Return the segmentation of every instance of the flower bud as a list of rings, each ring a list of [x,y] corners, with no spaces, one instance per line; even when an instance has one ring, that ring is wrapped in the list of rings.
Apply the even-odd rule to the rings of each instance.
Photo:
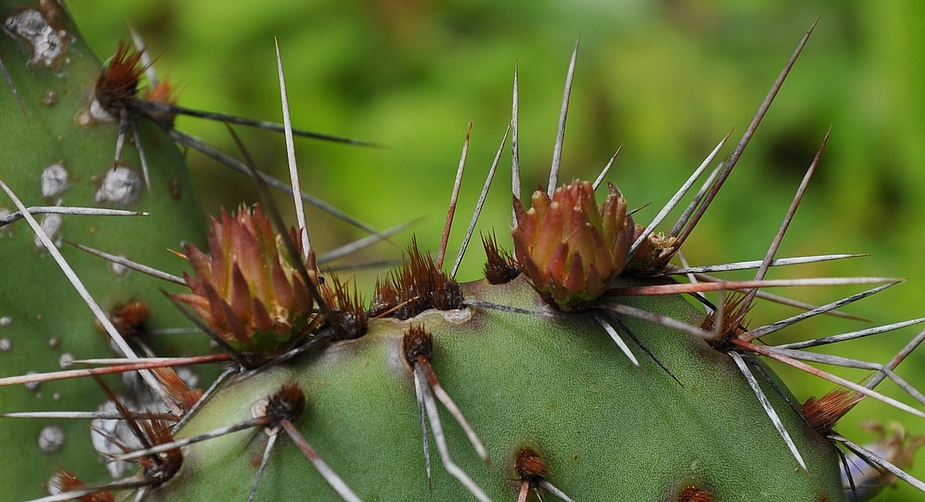
[[[281,237],[275,235],[267,218],[256,204],[253,208],[241,207],[233,216],[222,210],[221,223],[213,218],[213,229],[209,234],[210,256],[188,244],[184,251],[194,270],[195,277],[183,274],[192,293],[174,295],[177,300],[190,304],[198,315],[207,322],[211,330],[236,350],[249,353],[280,353],[301,335],[315,327],[317,316],[313,313],[314,301],[296,267],[286,258]],[[318,280],[313,256],[311,254],[305,266],[313,280]]]
[[[631,217],[626,216],[626,202],[622,195],[612,184],[608,184],[609,193],[603,205],[597,206],[591,182],[575,181],[569,185],[557,188],[551,198],[538,189],[532,196],[533,207],[527,211],[515,197],[514,206],[517,226],[512,233],[515,257],[532,286],[551,303],[565,312],[584,308],[603,294],[624,268],[628,251],[632,243],[634,225]]]

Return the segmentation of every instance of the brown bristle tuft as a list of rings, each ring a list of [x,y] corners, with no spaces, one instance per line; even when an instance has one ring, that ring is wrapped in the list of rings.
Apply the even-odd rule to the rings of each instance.
[[[198,401],[202,396],[204,392],[200,389],[191,389],[179,376],[172,368],[166,366],[161,368],[154,368],[153,371],[156,377],[164,386],[170,396],[185,410],[190,410]]]
[[[433,338],[431,334],[425,331],[423,325],[418,325],[412,324],[402,339],[402,349],[406,362],[413,368],[417,362],[419,357],[423,356],[426,360],[431,361],[433,354]]]
[[[137,461],[143,466],[144,477],[151,482],[152,486],[157,486],[171,479],[179,470],[183,462],[183,457],[180,449],[176,448],[167,451],[142,457]],[[143,420],[137,422],[150,446],[155,446],[174,442],[170,429],[170,424],[162,420]]]
[[[275,428],[284,420],[294,422],[301,414],[304,410],[306,401],[304,393],[297,383],[282,385],[277,392],[268,398],[266,409],[266,415],[269,420],[270,428]]]
[[[118,116],[121,111],[129,106],[136,96],[139,80],[145,68],[139,65],[142,53],[138,51],[133,51],[130,44],[124,40],[119,42],[116,50],[109,64],[98,77],[95,88],[95,96],[102,109],[113,115]]]
[[[723,303],[722,313],[723,317],[719,329],[719,335],[716,339],[708,341],[715,349],[725,351],[728,340],[737,336],[746,331],[745,325],[745,317],[752,306],[746,308],[743,302],[747,295],[739,293],[732,293],[727,296]],[[701,325],[703,330],[712,332],[716,330],[716,321],[717,312],[715,311],[707,315]]]
[[[371,317],[377,318],[381,316],[388,316],[396,309],[401,302],[401,295],[395,287],[390,281],[381,282],[377,279],[375,287],[375,294],[370,306],[369,315]]]
[[[332,310],[331,316],[327,319],[327,323],[336,323],[340,326],[340,330],[336,330],[335,340],[347,340],[362,337],[366,332],[368,321],[368,314],[363,308],[363,303],[355,287],[351,288],[346,284],[341,282],[335,274],[329,274],[328,279],[320,289],[326,303]]]
[[[688,486],[679,491],[677,498],[677,502],[713,502],[714,500],[712,493],[696,486]]]
[[[808,424],[818,433],[823,436],[829,435],[839,420],[859,402],[863,399],[863,395],[843,389],[835,389],[819,399],[812,397],[808,398],[802,407],[803,414]]]
[[[517,454],[515,460],[515,470],[519,479],[524,482],[528,482],[531,488],[536,489],[541,481],[548,475],[548,469],[542,459],[536,451],[530,448],[523,448]]]
[[[487,260],[484,269],[484,275],[488,282],[493,285],[498,285],[508,283],[518,276],[521,272],[510,254],[498,246],[494,232],[490,235],[486,234],[482,234],[482,240]]]
[[[109,317],[113,324],[117,329],[119,333],[126,337],[137,336],[143,334],[146,330],[146,324],[151,316],[151,310],[147,303],[140,301],[133,300],[126,303],[114,306],[109,312]]]
[[[370,312],[370,317],[390,316],[404,320],[415,316],[428,309],[449,310],[458,309],[463,306],[463,298],[458,284],[444,273],[437,269],[432,257],[421,253],[417,246],[416,240],[412,240],[400,270],[391,272],[387,282],[377,284],[375,296]]]
[[[61,493],[79,490],[86,488],[86,485],[72,473],[64,469],[62,469],[53,474],[50,480],[50,486]],[[81,502],[114,502],[115,498],[111,492],[105,491],[99,493],[91,494],[76,498]]]

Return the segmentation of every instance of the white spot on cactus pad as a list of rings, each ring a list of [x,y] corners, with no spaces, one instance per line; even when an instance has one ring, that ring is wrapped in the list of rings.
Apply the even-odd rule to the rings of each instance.
[[[43,197],[51,200],[66,190],[69,186],[69,173],[61,161],[50,165],[43,170],[40,177],[41,191]]]
[[[25,388],[31,391],[37,391],[39,388],[41,384],[40,382],[31,382],[29,383],[23,384]],[[38,373],[35,371],[28,371],[25,375],[30,375]]]
[[[48,342],[49,347],[53,348],[57,348],[60,342],[59,338],[55,337],[51,337]]]
[[[47,453],[53,453],[61,449],[65,442],[65,433],[62,428],[56,425],[50,425],[41,429],[38,436],[38,443],[41,450]]]
[[[27,62],[28,65],[38,65],[48,67],[52,66],[62,59],[66,51],[69,35],[66,31],[55,29],[38,9],[26,9],[8,16],[4,21],[3,26],[10,33],[30,46],[32,53],[30,58]]]
[[[122,454],[126,452],[116,444],[120,444],[131,450],[138,449],[142,447],[125,420],[94,419],[91,423],[91,442],[98,453],[102,456],[108,458],[114,455]],[[114,478],[120,478],[126,470],[133,468],[134,464],[122,461],[106,460],[106,467],[110,475]],[[114,412],[118,409],[111,400],[98,407],[99,411]]]
[[[130,269],[124,265],[117,263],[113,262],[109,262],[109,269],[115,276],[119,277],[123,277],[129,273]],[[125,258],[124,255],[119,257]]]
[[[262,418],[266,416],[266,414],[269,402],[268,398],[262,398],[252,404],[251,409],[251,416],[253,419]],[[272,431],[268,428],[265,428],[264,431],[267,435],[271,435]]]
[[[66,369],[72,366],[75,359],[73,355],[69,353],[65,353],[60,356],[59,361],[59,365],[62,369]]]
[[[100,185],[94,196],[94,201],[99,204],[111,204],[122,207],[134,204],[141,198],[143,183],[141,178],[137,172],[129,167],[120,165],[106,170],[101,177]]]
[[[12,318],[8,316],[2,316],[4,317],[0,317],[0,327],[7,327],[11,325],[12,323]]]
[[[8,338],[4,338],[0,339],[0,352],[8,352],[11,350],[12,344],[11,340]]]
[[[89,108],[89,115],[92,120],[96,122],[114,122],[116,119],[116,117],[105,110],[99,102],[95,98],[91,104]]]
[[[47,107],[52,107],[57,104],[57,95],[56,90],[50,89],[44,93],[42,100],[42,104]]]
[[[40,226],[44,232],[54,244],[55,246],[59,246],[60,235],[59,235],[61,226],[63,222],[62,214],[45,214],[40,221]],[[34,241],[37,250],[42,250],[46,248],[40,238],[36,235]]]
[[[116,121],[116,117],[104,110],[101,104],[95,99],[91,103],[88,108],[84,109],[76,118],[77,125],[84,128],[89,128],[100,122],[108,123]]]

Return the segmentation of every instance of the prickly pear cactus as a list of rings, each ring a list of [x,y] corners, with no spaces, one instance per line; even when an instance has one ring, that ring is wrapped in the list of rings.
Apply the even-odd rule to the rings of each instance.
[[[870,474],[850,468],[860,461],[879,466],[877,471],[922,486],[902,471],[922,439],[898,435],[871,453],[835,432],[836,422],[862,400],[879,400],[924,419],[925,398],[892,371],[924,337],[920,335],[886,364],[864,363],[801,349],[831,343],[832,337],[774,346],[770,334],[811,316],[828,313],[898,282],[878,277],[765,280],[769,267],[838,259],[842,254],[779,259],[774,255],[820,157],[815,158],[767,255],[754,262],[695,268],[676,265],[681,247],[738,160],[803,45],[805,36],[742,139],[667,233],[654,232],[714,160],[725,138],[649,226],[638,225],[625,196],[612,184],[557,180],[567,107],[577,51],[573,52],[548,187],[520,200],[516,75],[512,132],[513,199],[510,254],[485,234],[485,279],[461,284],[450,271],[444,243],[435,258],[411,243],[400,266],[381,277],[367,303],[350,282],[321,267],[297,196],[298,228],[286,228],[262,177],[233,129],[242,162],[173,129],[173,114],[194,112],[176,107],[149,75],[150,92],[140,90],[146,55],[121,44],[106,66],[91,57],[61,4],[45,0],[3,7],[2,68],[10,92],[0,97],[5,158],[0,175],[11,212],[26,211],[25,219],[0,226],[4,285],[0,298],[0,414],[0,439],[23,460],[0,473],[5,498],[21,500],[47,489],[45,500],[416,500],[626,500],[679,502],[867,499]],[[173,139],[251,174],[265,203],[220,214],[204,239],[183,163]],[[806,314],[751,328],[745,317],[770,286],[869,285],[875,288],[822,307],[798,305]],[[761,358],[774,359],[843,386],[827,395],[800,403]],[[70,372],[51,382],[28,371],[49,372],[89,357],[127,377],[105,381]],[[222,375],[205,393],[193,391],[169,367],[192,363]],[[802,360],[876,370],[859,385],[807,365]],[[920,404],[916,408],[882,395],[875,388],[888,377]],[[838,335],[838,341],[877,334],[920,322],[916,320]],[[63,244],[64,240],[130,258],[116,263]],[[756,268],[754,281],[729,281],[708,274]],[[95,302],[79,296],[60,270],[72,268]],[[150,336],[167,327],[191,326],[194,336]],[[278,58],[286,136],[291,136],[282,64]],[[104,483],[98,449],[116,481]],[[108,399],[102,408],[111,420],[87,413]],[[144,211],[148,216],[126,216],[112,210]],[[291,192],[299,194],[295,160]],[[195,353],[191,361],[160,357]],[[58,206],[54,213],[25,206]],[[103,306],[95,320],[87,306]],[[75,205],[98,210],[85,216]],[[499,164],[507,133],[491,170]],[[158,279],[142,276],[152,266]]]

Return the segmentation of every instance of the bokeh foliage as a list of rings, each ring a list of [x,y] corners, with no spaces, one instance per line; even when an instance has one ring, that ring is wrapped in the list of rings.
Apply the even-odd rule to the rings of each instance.
[[[728,130],[740,135],[802,33],[819,17],[818,28],[736,171],[686,249],[689,261],[700,263],[761,258],[805,169],[830,125],[833,131],[819,171],[779,255],[866,251],[872,257],[777,272],[775,276],[856,274],[908,277],[909,282],[847,309],[884,323],[923,315],[922,294],[925,289],[924,232],[920,223],[925,206],[925,67],[920,63],[925,50],[925,4],[912,0],[874,2],[705,0],[533,2],[384,0],[363,2],[331,0],[261,2],[213,0],[78,0],[69,4],[91,46],[100,54],[109,53],[126,33],[125,20],[135,24],[159,58],[155,66],[182,87],[181,105],[275,120],[280,116],[272,36],[280,38],[296,125],[382,142],[388,149],[366,149],[304,141],[296,145],[307,189],[379,229],[422,216],[428,217],[414,228],[423,249],[436,249],[467,120],[474,121],[468,175],[450,248],[456,250],[485,174],[509,119],[511,82],[515,60],[520,66],[521,151],[526,189],[545,182],[568,57],[578,32],[582,42],[565,146],[563,179],[595,176],[619,144],[625,146],[610,177],[625,193],[631,206],[662,203]],[[255,197],[246,180],[191,152],[188,156],[208,213]],[[510,217],[508,179],[499,175],[479,226],[504,234]],[[245,138],[261,166],[285,178],[283,139],[249,132]],[[363,234],[310,209],[312,236],[324,251]],[[852,342],[843,353],[884,362],[915,333],[908,330],[876,340]],[[925,425],[879,405],[864,403],[843,421],[842,432],[859,438],[863,418],[902,419],[911,431],[925,431]],[[861,329],[857,322],[819,319],[779,338]],[[181,119],[180,127],[233,151],[222,126]],[[802,377],[793,390],[801,399],[826,392],[831,385]],[[919,352],[899,370],[921,389],[925,384],[920,368],[925,356]],[[805,301],[825,303],[848,291],[792,291]],[[473,279],[481,266],[481,250],[472,249],[459,276]],[[793,313],[786,308],[762,307],[754,312],[753,323]],[[918,500],[922,495],[902,486],[888,500]],[[399,249],[384,244],[366,258],[398,257]],[[638,216],[646,222],[656,211],[650,208]],[[919,462],[918,477],[925,477],[925,462]],[[865,374],[842,372],[857,381]]]

